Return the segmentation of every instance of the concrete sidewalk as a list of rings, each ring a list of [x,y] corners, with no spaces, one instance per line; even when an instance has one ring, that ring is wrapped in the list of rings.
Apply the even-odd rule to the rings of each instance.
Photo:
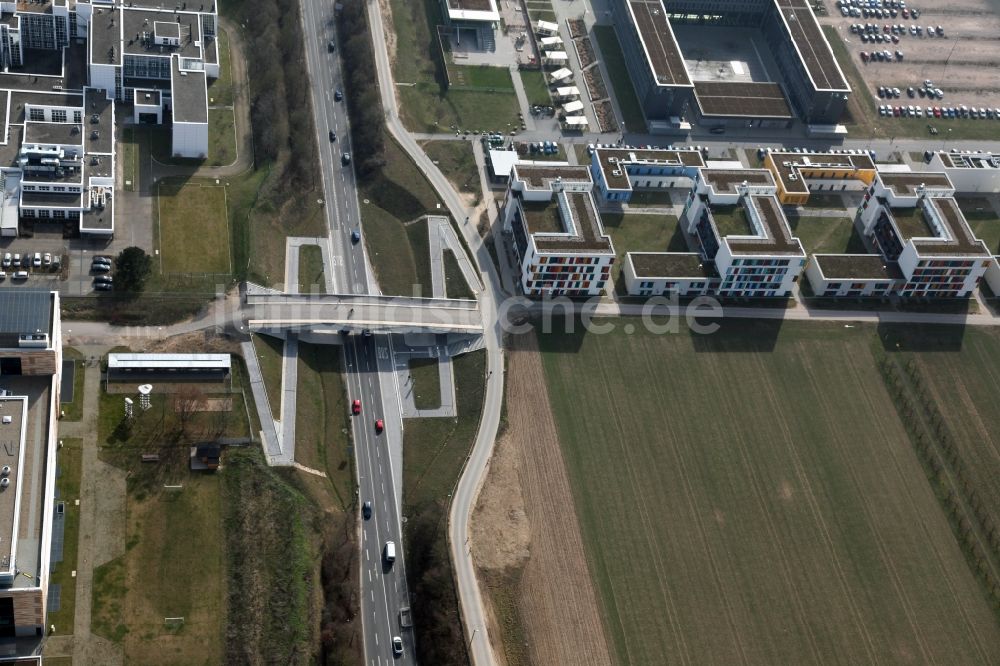
[[[241,348],[246,364],[253,397],[259,418],[262,431],[261,436],[266,457],[270,465],[281,464],[291,464],[283,462],[282,450],[271,408],[265,389],[256,351],[250,340],[241,342]]]

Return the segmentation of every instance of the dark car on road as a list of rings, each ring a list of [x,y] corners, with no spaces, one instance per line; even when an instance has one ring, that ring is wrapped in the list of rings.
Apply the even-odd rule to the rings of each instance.
[[[351,239],[353,243],[357,243],[359,242],[361,237],[360,232],[360,231],[356,229],[351,232]]]
[[[372,512],[372,505],[370,501],[364,501],[362,508],[362,514],[364,519],[367,520],[371,518]]]
[[[336,132],[330,129],[329,134],[329,138],[330,142],[335,142],[337,138]]]
[[[346,152],[342,154],[342,164],[346,166],[350,164],[351,162],[351,156],[350,152]]]
[[[339,101],[338,102],[343,100],[343,92],[339,88],[335,90],[334,97],[335,101]]]

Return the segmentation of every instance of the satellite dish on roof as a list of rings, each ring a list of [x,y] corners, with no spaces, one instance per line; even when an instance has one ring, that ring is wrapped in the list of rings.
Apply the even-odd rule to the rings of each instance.
[[[138,387],[138,390],[141,395],[149,395],[153,389],[153,386],[150,384],[143,384]]]

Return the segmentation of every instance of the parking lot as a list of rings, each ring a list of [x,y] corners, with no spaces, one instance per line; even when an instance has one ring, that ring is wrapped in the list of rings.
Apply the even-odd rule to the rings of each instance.
[[[106,273],[92,270],[93,257],[98,256],[112,258],[125,246],[125,242],[108,242],[93,240],[63,238],[60,233],[36,233],[32,236],[0,240],[0,269],[4,274],[0,279],[0,288],[34,288],[55,289],[65,296],[89,295],[95,292],[95,277]],[[37,252],[39,265],[34,265]],[[46,254],[50,258],[46,264]]]
[[[997,13],[1000,3],[996,0],[952,0],[946,3],[916,0],[906,3],[908,15],[915,7],[919,12],[919,18],[903,17],[901,7],[896,7],[896,17],[843,17],[835,0],[826,0],[829,16],[819,18],[821,23],[833,25],[844,39],[855,65],[868,85],[867,94],[877,98],[878,86],[899,87],[903,94],[901,99],[876,102],[881,104],[960,107],[1000,109],[1000,84],[995,69],[1000,60],[1000,17]],[[924,80],[931,80],[944,94],[942,99],[927,100],[920,97],[909,99],[906,92],[909,87],[922,88]],[[884,41],[864,40],[850,30],[850,25],[876,24]],[[893,57],[864,63],[860,54],[887,51]],[[957,118],[951,122],[985,122],[980,120]],[[894,24],[905,26],[894,35],[891,29]],[[882,0],[881,8],[890,8],[890,2]],[[911,27],[920,28],[920,34],[914,35]],[[939,25],[945,34],[936,34]]]

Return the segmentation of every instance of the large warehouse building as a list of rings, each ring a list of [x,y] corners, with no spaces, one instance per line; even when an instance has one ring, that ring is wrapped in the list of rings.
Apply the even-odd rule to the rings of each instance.
[[[806,0],[611,0],[614,22],[632,81],[646,117],[651,121],[696,121],[714,126],[732,124],[747,127],[788,127],[796,115],[812,126],[837,124],[846,106],[850,88],[816,19]],[[767,59],[776,81],[738,75],[729,80],[722,76],[691,72],[676,34],[686,25],[749,29],[756,32],[771,51]]]

